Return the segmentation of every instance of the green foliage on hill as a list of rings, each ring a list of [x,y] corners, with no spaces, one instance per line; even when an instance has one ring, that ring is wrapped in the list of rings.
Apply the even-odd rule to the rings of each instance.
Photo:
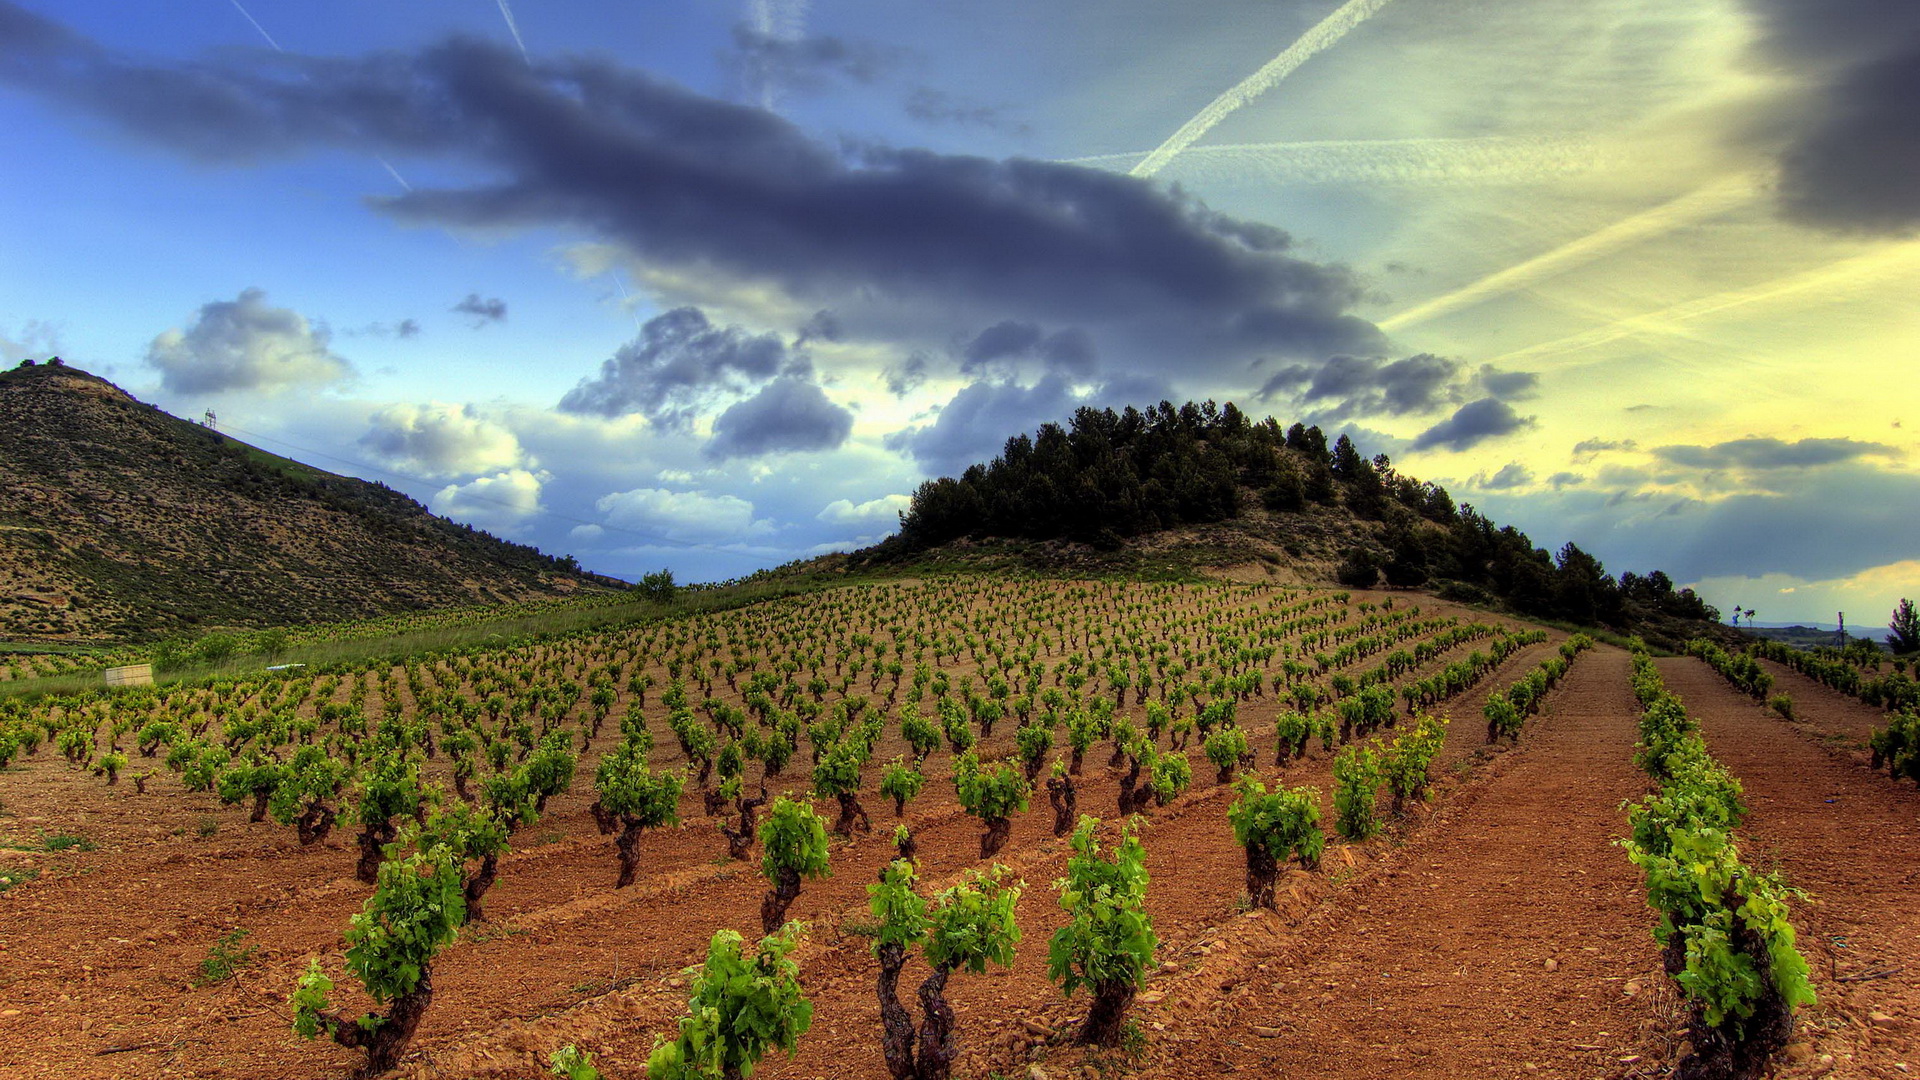
[[[1684,639],[1658,627],[1670,620],[1717,620],[1719,613],[1661,572],[1610,576],[1598,560],[1571,542],[1552,555],[1514,527],[1498,525],[1469,504],[1456,504],[1444,487],[1399,473],[1385,454],[1367,458],[1344,434],[1331,443],[1318,427],[1253,419],[1233,405],[1208,402],[1121,410],[1080,408],[1067,425],[1043,424],[1034,435],[1014,435],[996,459],[920,485],[901,519],[900,533],[859,557],[870,565],[932,557],[937,549],[957,543],[1080,543],[1098,550],[1119,549],[1130,540],[1178,529],[1196,530],[1219,545],[1218,527],[1229,525],[1278,547],[1350,587],[1431,587],[1444,597],[1467,602],[1499,603],[1528,616],[1645,631],[1662,641]]]

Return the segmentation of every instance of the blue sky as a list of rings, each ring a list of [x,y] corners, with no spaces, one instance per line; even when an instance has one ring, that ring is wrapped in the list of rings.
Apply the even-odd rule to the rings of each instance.
[[[0,173],[0,360],[58,353],[183,416],[214,410],[229,432],[322,466],[388,481],[442,512],[626,577],[666,564],[686,579],[720,578],[881,537],[919,480],[990,456],[1005,437],[1088,404],[1210,397],[1343,431],[1551,546],[1577,539],[1615,570],[1661,568],[1771,622],[1882,610],[1920,584],[1915,450],[1920,132],[1911,114],[1920,62],[1920,9],[1890,0],[1565,0],[1513,6],[1410,1],[1149,3],[521,0],[241,0],[95,4],[0,0],[0,115],[16,166]]]

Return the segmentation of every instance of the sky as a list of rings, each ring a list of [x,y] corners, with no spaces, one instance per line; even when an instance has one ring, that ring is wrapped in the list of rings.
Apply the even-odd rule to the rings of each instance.
[[[1008,436],[1095,406],[1211,399],[1341,432],[1553,549],[1573,539],[1615,571],[1658,569],[1764,621],[1882,622],[1897,597],[1920,594],[1920,309],[1920,7],[1909,0],[1219,0],[1177,5],[1139,0],[649,0],[0,0],[0,117],[12,158],[0,175],[0,361],[58,354],[165,408],[299,460],[391,484],[443,514],[624,578],[668,566],[683,580],[719,580],[884,537],[919,482],[991,458]]]

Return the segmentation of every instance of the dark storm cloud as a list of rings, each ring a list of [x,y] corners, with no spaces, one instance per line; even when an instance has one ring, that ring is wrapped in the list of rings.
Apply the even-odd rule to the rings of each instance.
[[[744,24],[733,27],[733,48],[721,56],[722,62],[749,93],[759,95],[770,88],[779,91],[818,92],[827,88],[838,78],[860,83],[871,83],[899,59],[897,54],[874,45],[830,36],[790,37],[764,33]]]
[[[1752,470],[1792,469],[1831,465],[1867,457],[1895,457],[1900,452],[1887,445],[1844,438],[1807,438],[1792,442],[1771,438],[1747,438],[1710,445],[1671,445],[1654,448],[1652,452],[1656,457],[1676,465],[1704,469],[1742,468]]]
[[[841,341],[844,337],[844,329],[835,313],[829,310],[823,309],[814,314],[795,336],[794,347],[798,348],[816,340],[831,342]]]
[[[1021,135],[1029,134],[1027,124],[1007,119],[1002,110],[993,107],[959,99],[943,91],[921,86],[910,92],[902,108],[910,118],[931,125],[969,126]]]
[[[1748,0],[1762,27],[1761,47],[1767,58],[1813,84],[1814,89],[1780,157],[1782,206],[1791,218],[1816,226],[1850,232],[1906,233],[1920,226],[1920,114],[1920,5],[1910,0]]]
[[[1331,420],[1366,415],[1401,415],[1429,412],[1480,398],[1501,400],[1529,396],[1537,384],[1537,376],[1529,372],[1506,372],[1485,365],[1470,372],[1458,361],[1427,353],[1390,361],[1383,357],[1336,356],[1319,365],[1289,365],[1272,374],[1255,394],[1261,400],[1287,398],[1308,409],[1315,420]]]
[[[1171,393],[1165,385],[1151,378],[1123,377],[1108,380],[1089,393],[1077,393],[1070,379],[1052,372],[1030,386],[1008,381],[980,381],[963,388],[941,408],[933,423],[915,426],[890,434],[885,441],[888,448],[907,453],[928,475],[957,475],[971,464],[988,461],[999,454],[1009,436],[1032,430],[1046,422],[1065,422],[1081,406],[1121,408],[1129,404],[1140,406],[1166,399]]]
[[[638,336],[602,363],[598,374],[581,382],[558,402],[562,411],[611,417],[637,412],[659,427],[684,431],[714,394],[739,391],[771,379],[795,364],[800,364],[776,334],[753,334],[734,326],[716,327],[701,310],[687,306],[663,313],[644,324]]]
[[[1571,449],[1571,460],[1582,463],[1589,462],[1602,453],[1637,449],[1637,442],[1631,439],[1619,440],[1611,440],[1595,437],[1578,442]]]
[[[1487,439],[1509,434],[1532,425],[1533,419],[1519,416],[1509,404],[1492,398],[1485,398],[1463,405],[1448,418],[1420,433],[1412,444],[1415,449],[1425,449],[1438,446],[1456,450],[1465,450]]]
[[[1494,491],[1513,489],[1525,486],[1533,482],[1535,476],[1530,469],[1517,462],[1511,462],[1490,475],[1484,473],[1476,474],[1470,481],[1470,486],[1481,490]]]
[[[698,279],[777,287],[791,297],[826,304],[855,295],[1065,325],[1113,325],[1186,366],[1257,354],[1300,358],[1379,352],[1385,341],[1375,326],[1346,313],[1364,293],[1350,271],[1293,257],[1284,231],[1231,218],[1137,178],[1024,158],[1001,161],[909,149],[824,145],[769,111],[702,96],[607,60],[574,57],[533,62],[490,44],[458,38],[414,54],[384,53],[349,61],[234,50],[194,63],[138,63],[0,0],[0,84],[82,111],[133,137],[211,162],[244,163],[324,148],[442,159],[474,169],[471,183],[369,201],[397,221],[453,227],[564,227],[612,241],[648,265]]]
[[[960,371],[973,374],[995,361],[1037,357],[1049,370],[1083,376],[1092,374],[1097,366],[1097,357],[1091,338],[1084,330],[1070,328],[1048,334],[1038,324],[1015,320],[1007,320],[986,328],[965,346]]]
[[[758,456],[781,452],[832,450],[839,447],[851,433],[852,412],[828,399],[820,387],[803,374],[789,374],[767,383],[758,393],[729,407],[714,420],[713,437],[703,451],[710,457],[718,459]]]
[[[507,305],[504,300],[497,298],[482,298],[478,293],[471,293],[451,308],[453,312],[470,316],[476,328],[495,322],[504,321],[507,317]]]
[[[925,383],[928,376],[929,362],[925,355],[915,352],[897,364],[891,365],[884,370],[883,375],[888,391],[897,397],[903,397]]]

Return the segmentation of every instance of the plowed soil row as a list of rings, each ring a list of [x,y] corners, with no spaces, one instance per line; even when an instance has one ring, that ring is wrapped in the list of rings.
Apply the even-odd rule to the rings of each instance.
[[[1273,976],[1249,980],[1212,1007],[1192,1012],[1155,1058],[1154,1076],[1236,1074],[1283,1077],[1618,1077],[1643,1070],[1658,1050],[1656,995],[1659,961],[1636,874],[1610,840],[1623,829],[1618,803],[1645,788],[1632,764],[1635,706],[1627,685],[1627,655],[1605,647],[1579,660],[1517,749],[1501,756],[1488,779],[1354,891],[1352,898],[1297,930],[1257,942],[1243,962],[1270,968]]]
[[[1907,1077],[1920,1070],[1920,862],[1920,790],[1823,753],[1765,707],[1731,688],[1703,662],[1683,658],[1659,661],[1663,677],[1702,728],[1712,753],[1742,781],[1747,812],[1744,855],[1749,864],[1782,872],[1790,884],[1807,891],[1811,898],[1793,907],[1799,945],[1811,965],[1820,1002],[1802,1018],[1803,1048],[1788,1075]],[[1795,691],[1796,704],[1814,726],[1840,729],[1850,721],[1832,703]]]
[[[1796,720],[1813,727],[1822,741],[1835,741],[1840,749],[1864,751],[1870,736],[1887,722],[1885,711],[1816,681],[1773,661],[1761,660],[1760,665],[1775,676],[1774,691],[1787,693],[1795,703]]]

